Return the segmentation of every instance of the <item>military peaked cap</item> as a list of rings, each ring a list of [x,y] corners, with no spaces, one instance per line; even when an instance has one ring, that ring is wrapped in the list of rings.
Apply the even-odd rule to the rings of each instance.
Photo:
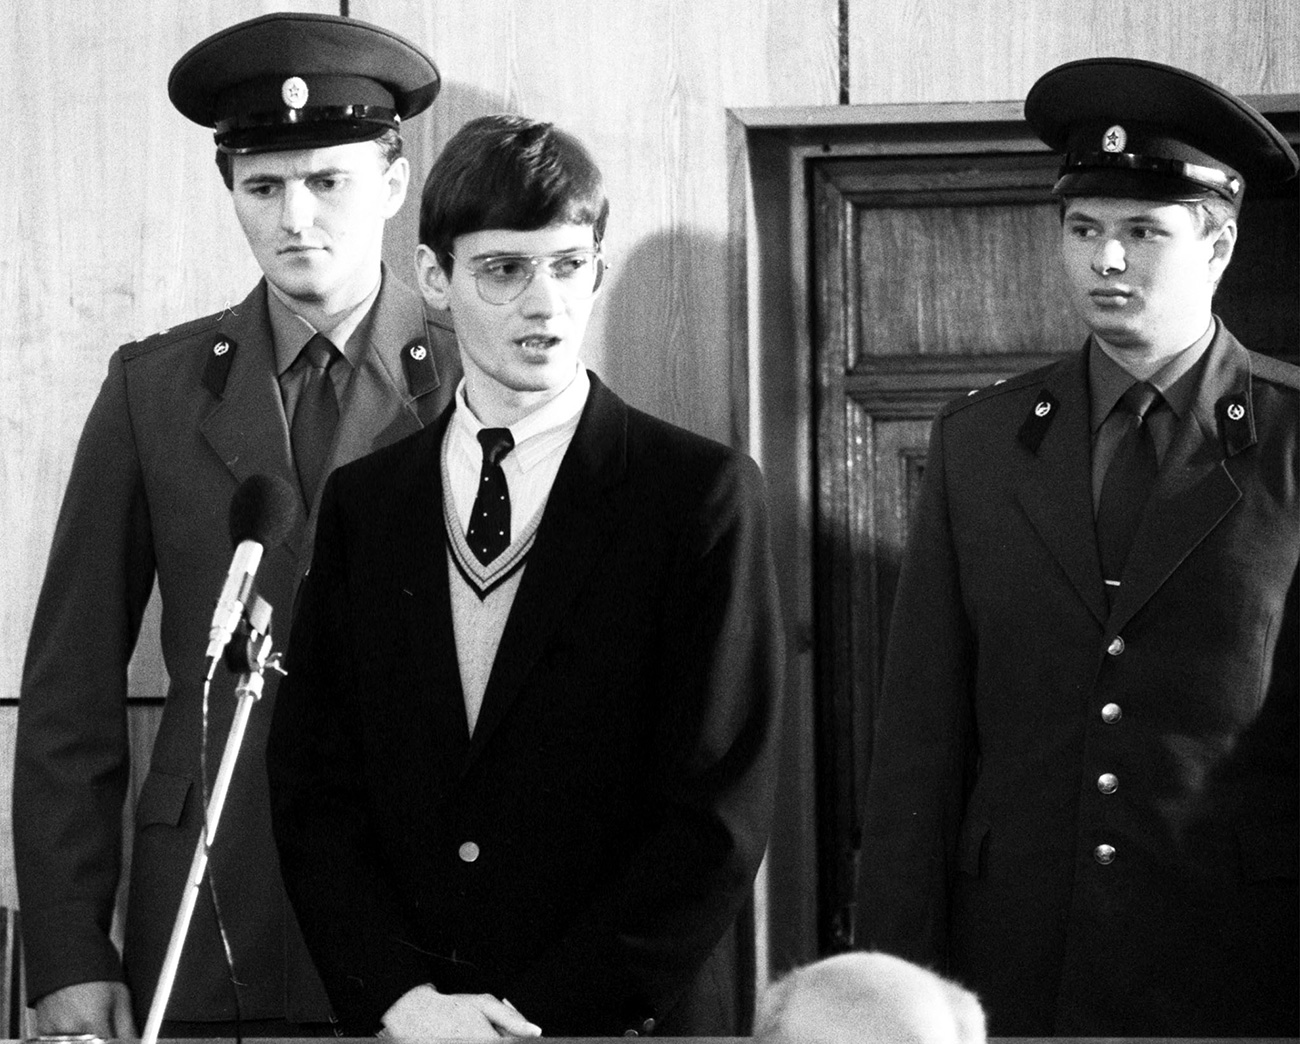
[[[1180,69],[1148,61],[1125,58],[1096,58],[1065,63],[1044,74],[1032,87],[1025,102],[1025,118],[1046,144],[1065,155],[1055,190],[1059,196],[1087,195],[1193,202],[1215,195],[1239,205],[1246,181],[1281,182],[1295,175],[1300,162],[1284,136],[1254,108],[1210,81]]]
[[[321,14],[275,13],[245,21],[216,33],[191,48],[172,68],[167,93],[175,107],[190,120],[214,129],[217,147],[228,154],[325,147],[348,142],[371,140],[428,107],[438,93],[441,78],[432,60],[419,48],[390,31],[355,19]]]

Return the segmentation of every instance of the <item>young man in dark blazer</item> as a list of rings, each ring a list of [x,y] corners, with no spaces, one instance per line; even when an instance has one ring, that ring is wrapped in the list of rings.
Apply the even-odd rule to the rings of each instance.
[[[1297,560],[1300,555],[1300,369],[1245,349],[1210,311],[1213,292],[1233,253],[1243,184],[1290,179],[1298,167],[1293,149],[1261,115],[1215,85],[1179,70],[1131,59],[1092,59],[1055,68],[1036,83],[1025,104],[1028,123],[1065,158],[1058,184],[1066,280],[1092,336],[1079,354],[948,405],[934,422],[918,514],[899,585],[872,755],[864,861],[869,943],[952,973],[982,997],[993,1036],[1294,1036],[1297,1032],[1297,655]]]
[[[409,172],[396,127],[431,104],[440,80],[430,59],[407,41],[365,22],[325,16],[277,14],[238,24],[202,41],[176,62],[168,93],[181,113],[216,132],[217,159],[242,228],[265,277],[241,303],[117,350],[78,447],[31,633],[19,709],[14,792],[15,851],[29,987],[39,1032],[129,1038],[148,1011],[202,823],[204,797],[200,773],[206,647],[213,611],[232,553],[228,525],[232,494],[251,475],[278,476],[295,491],[288,538],[266,553],[257,581],[286,635],[296,586],[308,562],[321,480],[328,469],[419,429],[440,415],[460,373],[451,334],[427,323],[422,299],[380,264],[384,225],[405,199]],[[276,688],[273,676],[251,721],[172,993],[163,1035],[233,1035],[277,1036],[328,1024],[329,1008],[284,895],[271,831],[261,754]],[[155,579],[160,591],[162,650],[170,685],[137,807],[123,960],[109,938],[121,863],[122,807],[128,788],[127,667]],[[233,709],[233,675],[218,667],[209,708],[209,782],[214,777]],[[310,358],[313,343],[327,352],[323,371]]]
[[[762,478],[750,458],[628,407],[577,359],[604,265],[601,249],[608,208],[598,168],[576,139],[548,124],[502,115],[472,121],[449,142],[424,186],[418,267],[427,302],[451,310],[466,373],[451,408],[433,428],[334,473],[326,487],[312,571],[304,585],[268,750],[274,826],[289,892],[335,1008],[351,1034],[388,1030],[404,1039],[553,1035],[691,1034],[729,1032],[709,957],[747,897],[769,833],[783,645]]]

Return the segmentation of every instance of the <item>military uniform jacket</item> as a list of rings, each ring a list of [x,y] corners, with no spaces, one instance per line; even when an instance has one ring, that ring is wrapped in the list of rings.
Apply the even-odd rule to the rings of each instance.
[[[1246,351],[1221,325],[1210,347],[1197,408],[1175,429],[1112,610],[1107,605],[1094,536],[1086,352],[949,405],[934,423],[922,492],[892,619],[867,795],[863,891],[869,944],[946,970],[977,991],[989,1012],[991,1035],[1294,1036],[1297,1032],[1297,708],[1300,370]]]
[[[77,449],[30,638],[19,711],[14,798],[15,843],[30,995],[35,998],[72,983],[123,977],[109,934],[121,859],[121,811],[128,784],[127,667],[155,578],[161,595],[161,645],[170,684],[135,815],[124,959],[138,1020],[148,1009],[196,842],[204,801],[199,777],[204,657],[212,614],[232,553],[228,522],[231,497],[240,482],[257,473],[276,476],[298,489],[276,374],[263,282],[238,306],[122,348],[114,354]],[[325,1019],[329,1010],[283,895],[270,829],[261,752],[277,687],[272,677],[252,715],[212,854],[208,880],[195,912],[167,1015],[184,1020],[233,1020],[236,1009],[214,911],[213,890],[229,937],[243,1018]],[[419,297],[386,271],[372,317],[371,336],[341,406],[332,460],[344,462],[419,429],[446,406],[460,373],[452,334],[428,326]],[[284,545],[266,551],[257,588],[274,609],[273,633],[287,636],[295,590],[311,549],[315,513],[301,504]],[[233,711],[234,677],[222,667],[211,684],[208,777],[215,778]]]
[[[769,832],[783,639],[761,475],[749,458],[628,407],[593,376],[589,398],[549,495],[499,646],[472,739],[467,726],[452,624],[439,450],[447,421],[335,473],[326,485],[314,559],[290,642],[289,669],[267,746],[274,824],[289,892],[343,1027],[353,1035],[373,1033],[386,1009],[411,987],[430,982],[444,993],[487,992],[506,997],[549,1035],[725,1032],[719,998],[696,993],[693,981],[748,895]]]

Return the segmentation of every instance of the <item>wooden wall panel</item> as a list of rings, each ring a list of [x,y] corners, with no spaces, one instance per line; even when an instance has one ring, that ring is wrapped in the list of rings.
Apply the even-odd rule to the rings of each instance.
[[[419,185],[440,145],[469,117],[506,110],[555,121],[590,146],[607,178],[612,210],[607,245],[613,268],[590,328],[584,360],[631,402],[718,439],[732,439],[729,313],[726,107],[834,104],[838,87],[838,21],[836,0],[698,2],[665,0],[620,4],[599,0],[519,0],[475,5],[433,0],[352,0],[351,13],[406,34],[430,50],[444,76],[444,90],[434,109],[412,122],[406,133]],[[389,261],[407,268],[415,242],[416,199],[390,231]]]
[[[338,12],[336,0],[261,2],[250,0],[126,0],[108,5],[26,0],[0,6],[0,104],[8,115],[8,142],[0,158],[0,508],[0,530],[6,534],[0,564],[0,700],[17,697],[26,642],[57,513],[82,425],[115,346],[215,310],[244,295],[258,276],[213,163],[212,133],[183,119],[165,96],[168,71],[189,46],[223,26],[270,11],[288,9]],[[0,905],[16,903],[11,866],[10,801],[14,708],[0,712]],[[139,695],[161,695],[165,679],[154,643],[146,639],[131,675]],[[139,751],[148,751],[152,736],[147,713],[133,726]]]
[[[943,0],[849,0],[850,96],[855,103],[1021,100],[1037,77],[1055,65],[1073,59],[1108,55],[1146,58],[1186,68],[1239,93],[1279,93],[1300,91],[1300,8],[1291,0],[976,0],[956,4]]]

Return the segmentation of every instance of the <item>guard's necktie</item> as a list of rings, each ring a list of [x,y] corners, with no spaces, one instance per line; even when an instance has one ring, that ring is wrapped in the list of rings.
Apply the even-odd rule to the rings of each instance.
[[[481,563],[488,564],[510,545],[511,519],[509,496],[505,475],[500,462],[514,446],[513,438],[508,428],[484,428],[479,431],[477,437],[483,449],[483,457],[480,479],[466,535],[467,543]]]
[[[1133,539],[1158,472],[1157,454],[1148,419],[1151,410],[1157,407],[1161,400],[1159,391],[1147,382],[1135,382],[1125,393],[1115,409],[1123,414],[1126,427],[1104,476],[1096,521],[1096,533],[1103,575],[1112,596],[1116,593]]]
[[[307,371],[295,409],[290,431],[291,447],[304,499],[309,506],[313,503],[320,484],[324,478],[339,413],[335,389],[329,371],[338,354],[332,343],[324,336],[318,333],[311,338],[300,353],[300,360],[305,359]]]

